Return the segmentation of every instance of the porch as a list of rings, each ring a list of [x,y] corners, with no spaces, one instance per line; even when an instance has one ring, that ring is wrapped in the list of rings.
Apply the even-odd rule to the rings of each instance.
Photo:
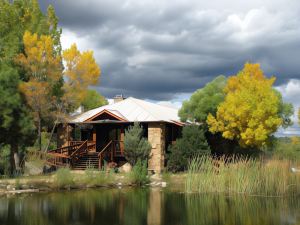
[[[47,152],[47,164],[51,166],[58,167],[68,167],[72,169],[79,170],[84,170],[89,168],[98,169],[102,169],[105,164],[113,162],[118,163],[125,160],[124,155],[123,141],[116,140],[112,140],[107,143],[100,151],[96,151],[96,142],[94,141],[84,140],[86,141],[69,141],[67,146],[61,147]]]

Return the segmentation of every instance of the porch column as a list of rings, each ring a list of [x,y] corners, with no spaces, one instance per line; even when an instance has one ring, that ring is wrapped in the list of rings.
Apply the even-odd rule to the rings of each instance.
[[[93,128],[92,133],[92,141],[95,142],[96,142],[96,130],[97,129]]]
[[[120,138],[120,150],[123,155],[124,149],[124,143],[125,131],[123,126],[121,127]]]
[[[156,173],[161,173],[164,168],[165,152],[165,139],[166,125],[163,123],[149,123],[148,126],[148,140],[150,143],[152,147],[150,154],[150,157],[148,163],[148,169],[153,171]]]
[[[96,129],[97,128],[93,127],[92,132],[92,140],[95,144],[95,146],[92,151],[95,152],[97,151],[97,146],[96,148],[97,144],[96,146],[97,134]]]

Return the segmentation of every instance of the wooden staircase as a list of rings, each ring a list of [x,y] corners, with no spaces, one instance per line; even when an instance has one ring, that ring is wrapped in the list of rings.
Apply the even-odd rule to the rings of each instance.
[[[88,152],[80,157],[78,161],[73,165],[72,169],[77,170],[85,170],[90,168],[91,169],[98,169],[99,161],[98,153],[94,152]]]

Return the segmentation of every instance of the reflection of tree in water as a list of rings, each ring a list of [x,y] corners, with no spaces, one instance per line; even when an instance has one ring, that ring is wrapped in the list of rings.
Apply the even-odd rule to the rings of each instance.
[[[281,198],[246,197],[241,195],[228,197],[219,195],[206,195],[186,195],[186,211],[188,220],[187,224],[194,225],[227,225],[250,224],[268,225],[285,224],[299,224],[300,216],[299,207],[300,209],[300,203],[297,199]]]
[[[19,196],[8,199],[0,199],[0,224],[13,225],[17,224],[32,225],[44,225],[87,224],[99,224],[99,222],[107,224],[126,224],[131,225],[147,223],[147,199],[148,191],[141,189],[129,189],[125,190],[113,189],[104,189],[100,190],[79,191],[44,194],[37,194],[32,196],[24,197]]]
[[[239,196],[231,197],[226,197],[222,195],[186,195],[182,193],[173,193],[156,189],[101,189],[94,190],[40,194],[35,194],[31,196],[20,196],[5,198],[0,198],[0,224],[11,225],[72,225],[77,224],[92,225],[97,224],[122,225],[138,225],[142,224],[153,225],[179,225],[183,224],[188,225],[223,225],[254,224],[265,225],[270,224],[274,225],[281,224],[299,224],[300,218],[300,203],[299,198],[268,198]]]

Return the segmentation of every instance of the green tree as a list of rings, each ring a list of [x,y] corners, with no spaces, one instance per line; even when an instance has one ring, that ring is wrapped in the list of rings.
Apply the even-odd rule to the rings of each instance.
[[[167,166],[168,170],[173,172],[182,171],[186,169],[191,158],[196,156],[210,153],[210,148],[207,142],[205,135],[205,128],[202,126],[194,125],[190,125],[184,127],[182,131],[182,138],[177,139],[176,143],[167,150],[171,153],[168,156],[168,161]]]
[[[279,99],[279,103],[278,108],[279,108],[278,113],[279,117],[281,117],[282,121],[282,127],[285,128],[289,127],[289,126],[293,125],[293,122],[291,118],[292,117],[294,113],[294,109],[293,104],[285,102],[284,102],[281,94],[278,90],[274,89],[273,89],[276,94],[277,94]]]
[[[109,104],[108,103],[106,99],[96,91],[94,90],[88,90],[87,95],[84,100],[83,99],[82,106],[83,106],[85,111],[86,111],[105,105]]]
[[[139,124],[138,122],[135,122],[133,126],[130,126],[128,130],[125,131],[124,144],[124,154],[127,161],[133,166],[135,166],[138,161],[142,162],[148,159],[151,148],[151,146],[147,139],[143,138],[143,129]]]
[[[179,116],[182,121],[186,121],[199,122],[206,123],[207,115],[210,113],[215,115],[217,108],[220,103],[224,101],[224,94],[223,90],[226,84],[226,78],[223,76],[219,76],[212,81],[206,84],[203,88],[199,89],[191,96],[189,100],[183,102],[182,108],[179,111]]]
[[[33,144],[35,137],[35,131],[33,121],[28,110],[23,103],[22,96],[18,93],[19,79],[18,71],[14,69],[7,65],[0,64],[0,127],[0,143],[5,144],[10,146],[10,171],[12,175],[19,166],[16,162],[18,159],[18,154],[19,150],[26,146]]]
[[[20,81],[29,81],[23,68],[17,68],[14,61],[17,54],[24,53],[23,38],[25,30],[39,34],[50,35],[55,41],[56,54],[60,55],[60,37],[61,31],[57,26],[57,18],[52,6],[49,7],[47,15],[44,15],[40,9],[38,0],[25,1],[21,0],[10,1],[6,0],[0,0],[0,60],[1,78],[0,87],[1,91],[0,108],[0,146],[4,145],[9,146],[10,152],[11,173],[15,170],[16,165],[13,159],[17,159],[18,152],[24,149],[25,146],[33,144],[35,140],[33,121],[29,108],[25,103],[25,99],[18,88]],[[60,80],[56,86],[60,89],[62,80]],[[2,151],[8,148],[1,148]]]

